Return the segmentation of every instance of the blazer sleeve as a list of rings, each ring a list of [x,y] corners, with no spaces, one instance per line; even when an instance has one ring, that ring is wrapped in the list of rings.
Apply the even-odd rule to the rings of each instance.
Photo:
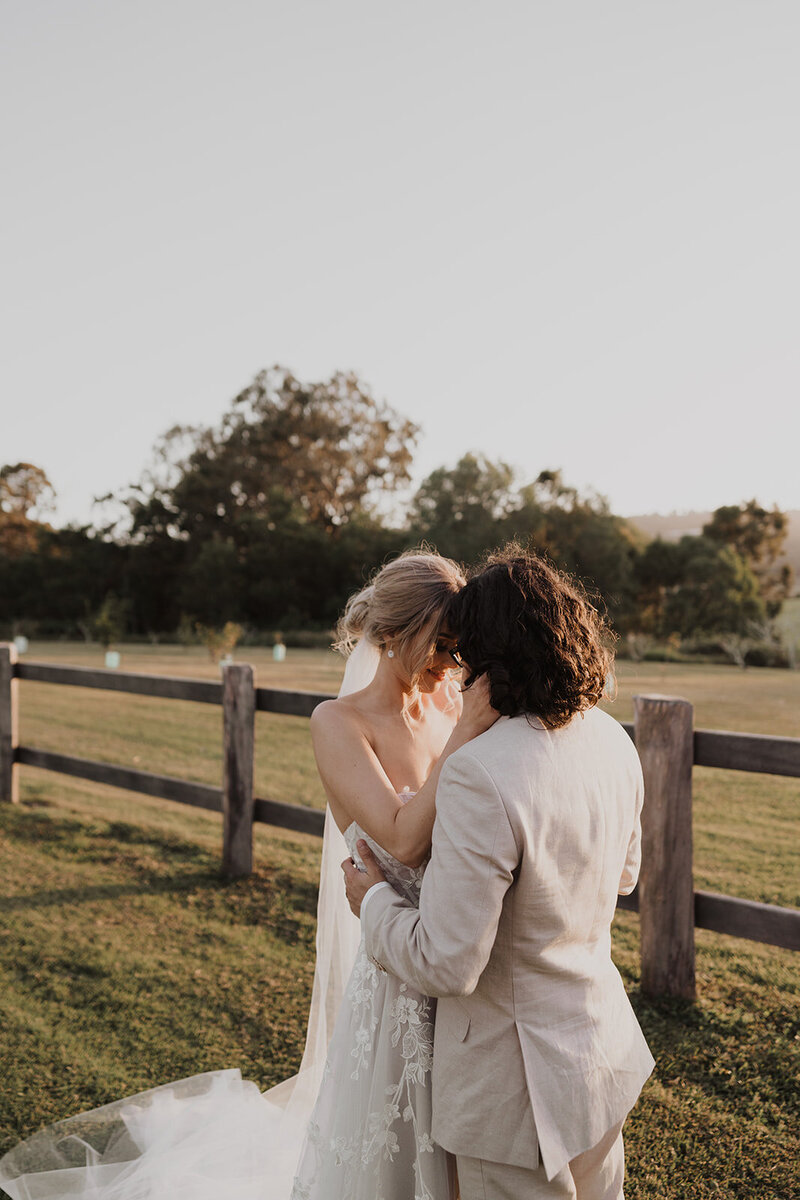
[[[480,762],[463,752],[452,755],[443,769],[437,790],[437,813],[433,831],[431,858],[424,876],[418,911],[391,889],[383,889],[372,897],[363,920],[366,952],[376,964],[431,996],[466,996],[474,990],[492,951],[506,891],[512,885],[520,854],[506,810],[492,778]]]
[[[618,888],[618,895],[627,895],[632,892],[637,883],[641,865],[641,814],[644,797],[644,786],[640,766],[637,774],[634,820],[633,829],[630,836],[624,865]]]

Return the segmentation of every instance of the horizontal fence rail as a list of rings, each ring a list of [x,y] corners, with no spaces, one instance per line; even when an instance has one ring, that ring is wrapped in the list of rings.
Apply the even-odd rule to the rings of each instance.
[[[19,746],[16,751],[15,762],[98,783],[216,812],[223,812],[223,788],[181,779],[33,748]],[[255,798],[253,821],[322,837],[324,829],[324,812],[270,799]]]
[[[800,739],[753,734],[745,734],[697,729],[694,734],[694,765],[800,778]]]
[[[160,698],[222,705],[222,683],[171,676],[158,676],[101,669],[63,666],[41,663],[16,663],[13,672],[15,678],[48,683],[107,690]],[[800,778],[800,739],[758,734],[696,729],[694,733],[694,765]],[[321,702],[334,698],[333,694],[257,687],[255,705],[257,711],[308,718]],[[636,741],[634,722],[621,722],[622,728]]]
[[[0,801],[17,800],[17,766],[35,767],[223,814],[223,870],[231,877],[252,871],[252,828],[254,821],[321,838],[324,826],[324,812],[253,795],[254,713],[261,712],[307,718],[330,694],[255,687],[251,667],[245,664],[224,665],[222,682],[38,663],[17,663],[15,647],[0,644]],[[800,911],[693,889],[691,858],[691,771],[692,765],[800,778],[800,739],[692,728],[692,705],[672,697],[647,696],[635,698],[635,721],[621,724],[637,746],[643,767],[647,799],[643,814],[643,861],[639,884],[631,895],[619,898],[618,908],[640,913],[642,932],[642,987],[651,994],[694,995],[694,928],[701,928],[793,950],[800,950]],[[223,710],[223,780],[221,788],[21,745],[18,739],[18,680],[88,688],[221,706]]]
[[[263,712],[301,717],[310,717],[315,708],[323,701],[335,698],[329,694],[298,691],[288,691],[264,688],[256,688],[256,710]]]
[[[139,770],[29,747],[19,746],[16,751],[16,761],[23,764],[110,786],[213,811],[222,811],[222,788],[200,784],[174,777],[155,774]]]
[[[13,674],[20,679],[55,684],[97,689],[162,698],[214,704],[222,704],[222,684],[201,680],[121,672],[112,670],[62,666],[40,663],[17,663]]]
[[[800,950],[800,911],[764,903],[745,900],[696,889],[693,893],[693,907],[694,927],[722,933],[790,950]],[[621,910],[639,913],[639,888],[629,895],[619,897],[617,907]]]
[[[700,766],[800,778],[800,739],[766,735],[699,729],[695,729],[693,735],[694,756],[693,765]],[[633,722],[621,722],[622,728],[636,741],[635,726]]]

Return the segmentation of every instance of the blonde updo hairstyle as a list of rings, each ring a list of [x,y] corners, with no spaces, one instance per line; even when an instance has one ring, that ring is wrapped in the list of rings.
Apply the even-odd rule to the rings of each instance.
[[[365,637],[382,650],[390,644],[414,683],[430,663],[448,603],[466,583],[456,562],[423,548],[405,552],[378,570],[367,587],[351,597],[338,624],[336,648],[347,656],[360,637]]]

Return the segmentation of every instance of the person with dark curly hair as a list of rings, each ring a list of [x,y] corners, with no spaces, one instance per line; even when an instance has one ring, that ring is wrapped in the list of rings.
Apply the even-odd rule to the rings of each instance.
[[[529,713],[551,729],[562,727],[576,714],[596,706],[613,675],[612,636],[604,620],[576,585],[546,562],[513,543],[501,553],[489,557],[484,568],[451,600],[446,621],[457,637],[459,658],[470,665],[465,687],[486,673],[490,682],[492,705],[501,715],[512,717]]]
[[[343,862],[350,908],[361,917],[365,948],[376,966],[439,999],[433,1052],[433,1139],[457,1158],[461,1200],[622,1200],[624,1175],[623,1122],[655,1065],[610,954],[610,930],[618,895],[632,892],[639,872],[643,781],[637,753],[623,728],[597,705],[613,675],[612,639],[601,616],[577,584],[543,560],[513,544],[490,558],[449,604],[446,633],[455,640],[450,653],[464,667],[466,688],[485,675],[500,720],[449,757],[439,778],[431,854],[417,910],[390,887],[365,842],[357,844],[364,870]]]

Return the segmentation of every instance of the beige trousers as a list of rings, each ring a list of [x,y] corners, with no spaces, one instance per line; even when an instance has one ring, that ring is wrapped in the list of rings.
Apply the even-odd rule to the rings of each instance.
[[[569,1162],[552,1180],[548,1181],[542,1166],[530,1169],[461,1156],[456,1156],[461,1200],[570,1200],[623,1200],[624,1152],[621,1123],[611,1129],[598,1144]]]

